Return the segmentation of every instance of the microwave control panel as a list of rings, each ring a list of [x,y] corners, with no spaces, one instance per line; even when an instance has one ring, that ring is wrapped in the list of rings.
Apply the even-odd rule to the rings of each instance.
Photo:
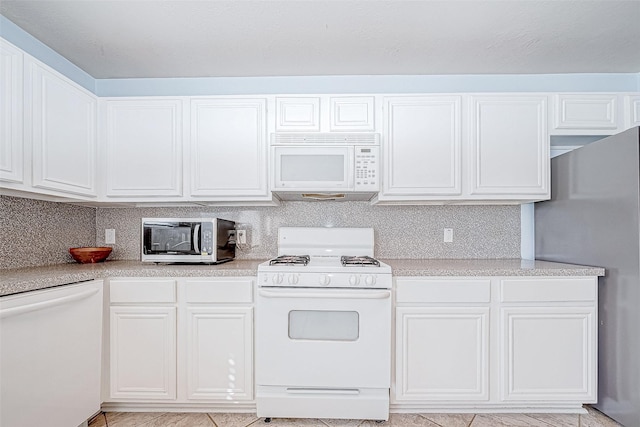
[[[213,224],[210,222],[203,222],[201,226],[201,245],[200,250],[202,255],[209,255],[213,254]]]
[[[379,146],[355,146],[355,165],[354,172],[355,176],[354,191],[378,191],[379,187]]]

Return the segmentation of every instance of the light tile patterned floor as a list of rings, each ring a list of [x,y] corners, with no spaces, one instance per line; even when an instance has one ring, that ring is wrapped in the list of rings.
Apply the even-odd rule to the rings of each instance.
[[[596,427],[621,427],[621,425],[594,409],[587,407],[588,414],[582,415],[560,414],[391,414],[389,421],[381,422],[362,420],[308,419],[273,419],[269,424],[251,414],[211,413],[134,413],[114,412],[99,414],[90,422],[89,427],[249,427],[402,427]]]

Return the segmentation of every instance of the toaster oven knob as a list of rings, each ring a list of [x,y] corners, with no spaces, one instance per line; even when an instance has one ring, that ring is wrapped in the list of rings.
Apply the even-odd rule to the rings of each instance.
[[[297,274],[293,274],[288,277],[288,283],[291,285],[296,285],[299,281],[299,277]]]
[[[349,284],[352,286],[356,286],[358,285],[360,280],[358,276],[356,275],[351,275],[349,279]]]
[[[283,274],[281,273],[275,273],[272,278],[272,282],[275,284],[281,284],[283,280]]]
[[[375,276],[369,275],[368,274],[365,278],[365,284],[368,286],[374,285],[376,281],[376,280]]]
[[[330,278],[328,275],[324,274],[323,274],[319,276],[319,284],[322,286],[327,286],[330,282]]]

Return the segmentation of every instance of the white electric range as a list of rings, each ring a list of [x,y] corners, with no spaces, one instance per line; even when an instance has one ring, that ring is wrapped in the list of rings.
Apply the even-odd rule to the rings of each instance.
[[[256,322],[256,357],[257,413],[259,417],[338,418],[388,420],[391,359],[391,267],[374,259],[374,231],[370,228],[305,228],[287,227],[278,229],[278,258],[259,265]]]

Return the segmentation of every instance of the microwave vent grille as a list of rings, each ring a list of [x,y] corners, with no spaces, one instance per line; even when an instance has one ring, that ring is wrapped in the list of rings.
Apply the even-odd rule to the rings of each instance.
[[[272,135],[272,144],[332,144],[355,145],[360,145],[379,144],[379,133],[290,133],[277,133]]]

